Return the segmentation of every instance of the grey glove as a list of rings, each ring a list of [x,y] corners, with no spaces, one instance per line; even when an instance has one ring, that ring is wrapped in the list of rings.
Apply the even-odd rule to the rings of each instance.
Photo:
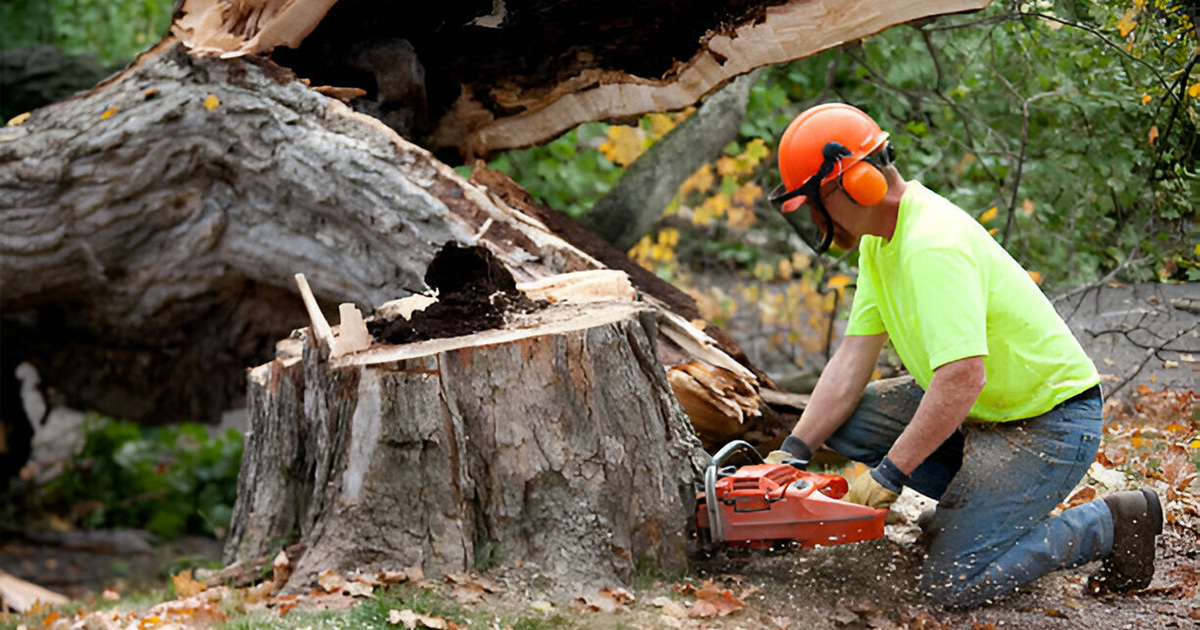
[[[764,460],[769,464],[786,464],[791,465],[801,470],[806,470],[811,460],[812,451],[804,441],[794,436],[789,435],[784,441],[780,449],[770,452]]]

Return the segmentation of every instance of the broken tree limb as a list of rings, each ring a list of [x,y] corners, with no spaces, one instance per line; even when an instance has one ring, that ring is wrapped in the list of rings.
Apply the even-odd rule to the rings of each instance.
[[[374,120],[307,88],[285,70],[261,60],[190,57],[179,46],[166,46],[94,92],[39,110],[23,125],[0,130],[0,264],[5,352],[31,361],[70,404],[138,421],[211,420],[242,400],[242,369],[270,358],[274,342],[309,319],[294,293],[293,271],[302,269],[322,309],[350,301],[366,308],[425,290],[422,274],[443,242],[481,237],[522,283],[566,272],[604,269],[606,265],[549,230],[545,224],[470,181]],[[633,277],[639,291],[652,295],[666,285],[642,275]]]
[[[250,3],[231,0],[185,0],[172,30],[191,50],[224,57],[268,54],[317,85],[337,83],[339,88],[361,88],[367,92],[354,105],[442,155],[467,161],[503,150],[543,143],[586,121],[619,119],[689,107],[736,77],[763,66],[794,60],[874,34],[891,26],[935,15],[983,9],[988,0],[899,0],[882,5],[865,0],[709,3],[694,0],[654,1],[617,6],[573,0],[509,0],[495,3],[387,4],[324,0],[264,0]]]

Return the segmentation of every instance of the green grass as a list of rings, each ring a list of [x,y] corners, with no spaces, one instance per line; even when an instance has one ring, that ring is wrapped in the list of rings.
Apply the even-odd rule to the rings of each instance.
[[[398,627],[387,622],[390,610],[411,610],[417,613],[445,619],[471,628],[511,627],[515,630],[567,630],[581,627],[567,616],[556,612],[545,615],[534,613],[527,616],[500,616],[484,610],[471,610],[447,598],[417,586],[404,584],[375,590],[375,598],[362,600],[357,607],[349,611],[302,612],[294,610],[281,617],[275,611],[235,615],[219,627],[219,630],[296,630],[303,628],[326,630],[360,629],[365,630],[392,630]]]

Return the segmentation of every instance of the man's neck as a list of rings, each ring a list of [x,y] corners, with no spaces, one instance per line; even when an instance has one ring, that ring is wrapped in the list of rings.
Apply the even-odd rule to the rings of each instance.
[[[889,181],[888,193],[877,207],[877,213],[878,219],[871,233],[890,241],[894,235],[898,220],[898,216],[901,200],[908,186],[907,182],[898,178],[894,181]]]

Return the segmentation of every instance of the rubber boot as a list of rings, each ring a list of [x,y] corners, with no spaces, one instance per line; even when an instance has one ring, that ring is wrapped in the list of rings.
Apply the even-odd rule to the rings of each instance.
[[[1154,573],[1155,549],[1155,537],[1161,533],[1163,528],[1163,513],[1158,495],[1152,490],[1144,488],[1140,490],[1115,493],[1103,499],[1112,513],[1114,526],[1112,554],[1104,560],[1101,568],[1088,578],[1087,591],[1094,595],[1138,590],[1146,588],[1152,580]]]

